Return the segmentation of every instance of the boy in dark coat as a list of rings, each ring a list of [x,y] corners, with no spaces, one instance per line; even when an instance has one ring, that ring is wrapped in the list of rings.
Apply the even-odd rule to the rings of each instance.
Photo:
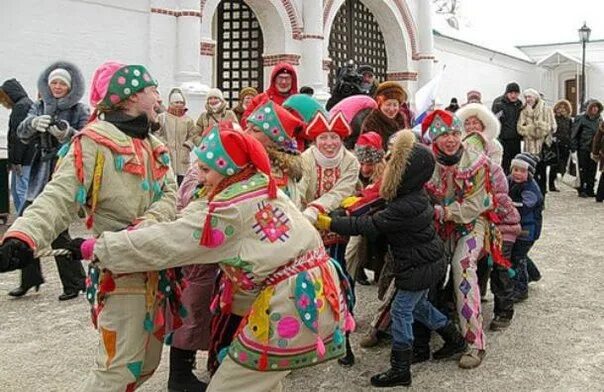
[[[332,231],[344,235],[363,235],[373,238],[380,234],[385,236],[390,247],[394,261],[394,272],[397,291],[391,309],[393,342],[391,357],[391,369],[371,378],[371,385],[379,387],[386,387],[411,384],[410,364],[412,356],[413,334],[412,326],[414,318],[441,335],[445,341],[444,349],[452,355],[465,350],[466,342],[452,323],[428,301],[427,295],[430,288],[444,277],[446,266],[443,244],[435,229],[434,220],[434,211],[427,193],[423,190],[424,185],[431,177],[434,170],[435,162],[433,155],[427,148],[415,142],[415,138],[411,131],[405,130],[397,136],[392,149],[392,156],[387,165],[380,191],[381,195],[387,202],[385,209],[370,216],[329,218],[321,215],[317,226],[327,227]]]
[[[528,290],[529,276],[534,280],[540,280],[540,274],[536,266],[527,255],[535,242],[540,236],[542,224],[542,218],[543,196],[537,183],[533,178],[537,162],[535,157],[527,153],[520,153],[512,160],[510,169],[511,173],[508,177],[509,189],[509,195],[520,213],[521,219],[522,232],[517,238],[512,249],[511,262],[517,274],[514,278],[515,290],[514,298],[516,302],[528,299]]]

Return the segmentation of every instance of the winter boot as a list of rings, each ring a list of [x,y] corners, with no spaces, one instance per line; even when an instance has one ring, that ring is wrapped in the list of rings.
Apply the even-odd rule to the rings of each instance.
[[[513,317],[505,315],[501,314],[503,315],[495,315],[494,319],[491,322],[490,327],[489,327],[491,331],[498,331],[503,330],[509,327],[511,323]]]
[[[368,334],[362,338],[360,342],[360,346],[364,348],[369,348],[374,347],[379,344],[380,339],[379,341],[378,333],[377,329],[373,328],[368,332]]]
[[[403,349],[392,349],[390,358],[391,368],[385,372],[373,376],[370,381],[372,386],[379,387],[410,386],[412,381],[410,370],[412,351],[410,347]]]
[[[456,327],[453,323],[449,322],[446,326],[435,331],[443,338],[445,343],[442,348],[433,353],[433,357],[435,360],[448,358],[456,354],[464,352],[467,348],[467,344],[465,340]]]
[[[207,384],[197,379],[197,378],[193,373],[196,352],[194,351],[179,349],[171,346],[170,351],[170,364],[168,386],[168,392],[204,392],[207,386]]]
[[[422,323],[414,320],[413,326],[414,342],[413,346],[413,350],[411,362],[412,364],[419,363],[429,360],[431,355],[430,348],[430,342],[432,331]]]
[[[338,362],[341,366],[346,367],[350,367],[354,365],[355,361],[355,357],[353,352],[352,351],[350,343],[349,333],[350,332],[346,333],[346,352],[345,356],[339,359],[338,358]]]

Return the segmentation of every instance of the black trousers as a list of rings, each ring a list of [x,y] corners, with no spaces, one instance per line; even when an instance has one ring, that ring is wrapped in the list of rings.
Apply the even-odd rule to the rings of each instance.
[[[510,167],[511,161],[515,156],[521,152],[521,139],[520,138],[516,139],[505,139],[507,140],[499,139],[499,140],[503,147],[502,168],[507,176],[510,172]]]
[[[584,192],[591,196],[595,195],[594,194],[594,190],[595,180],[597,168],[597,163],[592,160],[590,155],[590,151],[582,150],[578,150],[578,159],[580,174],[580,179],[581,183],[579,191]]]
[[[543,196],[544,197],[546,196],[547,190],[546,167],[545,163],[543,161],[539,161],[537,164],[534,178],[538,185]]]
[[[597,190],[596,195],[596,200],[599,201],[604,201],[604,173],[601,173]]]
[[[74,260],[69,256],[56,256],[55,258],[61,282],[63,287],[63,291],[67,293],[85,289],[85,272],[80,260]],[[21,288],[27,288],[32,287],[44,283],[39,257],[37,258],[29,265],[21,270]],[[68,231],[63,231],[51,245],[52,249],[65,249],[71,240]],[[27,202],[22,211],[32,202]]]

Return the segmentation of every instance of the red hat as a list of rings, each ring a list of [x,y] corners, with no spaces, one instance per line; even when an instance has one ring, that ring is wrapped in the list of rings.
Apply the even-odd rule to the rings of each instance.
[[[213,127],[202,140],[200,146],[194,151],[201,161],[217,172],[227,177],[234,175],[250,165],[254,167],[269,178],[268,187],[268,197],[272,199],[276,198],[277,192],[276,184],[271,175],[270,161],[267,152],[261,143],[249,135],[236,131],[230,126],[223,122]],[[211,216],[214,208],[211,202],[206,218],[206,222],[200,243],[205,246],[212,247],[213,245],[211,226]]]
[[[382,138],[377,132],[368,132],[360,135],[355,145],[354,151],[360,163],[370,162],[375,163],[380,162],[385,154],[382,143]]]
[[[344,116],[341,112],[339,112],[329,120],[325,116],[322,112],[318,112],[308,125],[306,129],[306,137],[314,141],[320,134],[327,132],[333,132],[339,135],[341,139],[344,139],[351,134],[351,129]]]

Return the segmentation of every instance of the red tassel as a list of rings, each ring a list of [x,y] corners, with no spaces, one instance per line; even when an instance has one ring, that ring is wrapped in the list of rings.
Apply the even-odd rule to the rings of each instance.
[[[316,348],[319,358],[323,358],[325,356],[326,350],[324,343],[319,335],[317,334]]]
[[[268,355],[266,350],[264,350],[261,355],[258,362],[258,369],[261,371],[263,371],[267,369],[268,367]]]
[[[356,327],[356,323],[350,312],[347,312],[347,315],[345,320],[344,329],[345,332],[352,332],[354,331]]]
[[[86,218],[86,228],[90,230],[93,226],[94,220],[94,218],[92,214]]]
[[[212,243],[211,240],[211,221],[212,215],[214,208],[210,205],[208,213],[205,221],[202,235],[200,241],[200,245],[208,247],[210,247]]]
[[[116,287],[115,282],[111,274],[106,272],[105,271],[102,281],[100,285],[100,292],[104,293],[108,293],[114,291]]]
[[[272,176],[269,176],[268,191],[268,195],[270,199],[275,199],[277,196],[277,186],[275,181]]]

